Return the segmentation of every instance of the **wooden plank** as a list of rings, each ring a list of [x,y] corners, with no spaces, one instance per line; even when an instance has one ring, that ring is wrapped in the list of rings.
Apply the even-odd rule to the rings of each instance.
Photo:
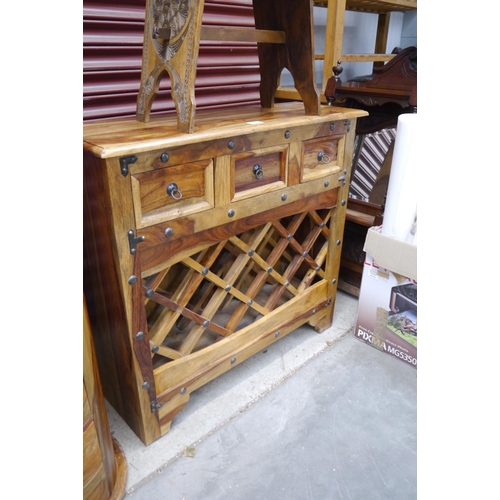
[[[346,10],[369,12],[374,12],[376,13],[390,11],[404,11],[417,10],[417,0],[346,0]],[[314,0],[314,6],[321,7],[328,7],[329,1],[327,0]]]
[[[248,42],[271,43],[285,44],[286,40],[285,32],[281,31],[261,30],[249,28],[219,27],[221,26],[202,26],[200,38],[202,40]]]
[[[396,56],[392,54],[342,54],[341,59],[342,62],[373,62],[390,61]]]

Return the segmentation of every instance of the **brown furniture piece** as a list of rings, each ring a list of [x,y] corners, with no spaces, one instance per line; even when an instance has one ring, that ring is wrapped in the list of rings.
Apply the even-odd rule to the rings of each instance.
[[[322,79],[318,86],[321,102],[326,103],[326,86],[331,74],[332,69],[339,61],[346,62],[374,62],[374,67],[379,67],[394,58],[394,54],[387,54],[386,50],[391,13],[396,12],[405,12],[417,10],[417,0],[313,0],[314,7],[327,8],[327,13],[324,52],[315,54],[315,60],[324,60]],[[368,54],[348,54],[343,52],[344,22],[346,11],[362,12],[376,14],[378,18],[376,36],[374,43],[374,53]],[[283,99],[300,99],[300,95],[295,88],[279,86],[276,96]]]
[[[282,70],[286,67],[291,73],[307,114],[319,115],[320,102],[314,79],[312,5],[310,0],[252,0],[256,29],[201,25],[205,0],[147,0],[140,90],[137,102],[137,121],[149,122],[152,104],[158,92],[161,78],[168,73],[171,81],[173,99],[177,112],[179,130],[188,133],[194,132],[195,104],[194,88],[200,40],[224,40],[248,42],[257,42],[261,77],[260,89],[261,105],[266,108],[273,107],[276,92]]]
[[[288,102],[266,109],[256,106],[198,112],[193,134],[179,133],[175,116],[154,117],[147,123],[126,119],[84,124],[84,284],[105,397],[146,445],[169,431],[172,420],[188,401],[191,392],[307,322],[319,332],[331,325],[336,293],[356,119],[366,115],[365,111],[322,106],[319,115],[305,115],[302,103]]]
[[[123,498],[125,492],[127,472],[127,463],[122,449],[117,441],[111,437],[95,354],[90,325],[84,298],[83,311],[83,500],[119,500]]]
[[[342,69],[340,64],[333,68],[334,74],[327,83],[325,92],[329,105],[340,104],[345,107],[365,110],[369,112],[369,116],[361,117],[357,122],[356,131],[357,137],[351,177],[352,185],[360,167],[358,160],[363,153],[366,135],[396,126],[399,115],[403,113],[412,113],[417,111],[417,47],[409,47],[398,52],[392,60],[383,66],[374,68],[373,74],[342,83],[341,78]],[[359,200],[349,196],[340,273],[339,288],[355,295],[359,295],[364,258],[363,246],[368,228],[382,223],[384,207],[392,160],[393,143],[388,150],[367,200]]]

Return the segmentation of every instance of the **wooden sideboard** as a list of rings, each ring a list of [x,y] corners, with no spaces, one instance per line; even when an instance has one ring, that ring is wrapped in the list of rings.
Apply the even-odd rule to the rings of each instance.
[[[319,115],[305,115],[303,103],[289,102],[269,108],[247,106],[215,111],[199,110],[193,134],[178,132],[175,116],[154,117],[147,123],[126,119],[84,124],[84,287],[105,397],[146,445],[168,432],[174,417],[189,400],[190,393],[307,322],[319,333],[331,325],[336,293],[356,121],[367,112],[321,105]]]

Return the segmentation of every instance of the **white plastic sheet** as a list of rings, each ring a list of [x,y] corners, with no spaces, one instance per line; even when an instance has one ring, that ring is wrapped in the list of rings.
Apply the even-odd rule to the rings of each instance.
[[[417,138],[418,130],[416,113],[399,115],[390,176],[384,213],[384,219],[382,227],[382,233],[416,245],[417,191],[417,151],[418,143]]]

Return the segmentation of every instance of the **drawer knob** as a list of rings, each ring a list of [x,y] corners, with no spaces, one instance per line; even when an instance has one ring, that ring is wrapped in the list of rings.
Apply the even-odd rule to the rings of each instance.
[[[177,184],[175,183],[171,183],[167,186],[166,190],[167,194],[176,200],[178,200],[182,199],[182,194],[178,188]]]
[[[257,164],[253,167],[253,173],[257,180],[261,180],[264,176],[263,170],[261,165]]]
[[[317,159],[318,157],[318,161],[325,163],[323,164],[328,164],[330,161],[330,157],[326,154],[324,154],[321,150],[318,154]]]

